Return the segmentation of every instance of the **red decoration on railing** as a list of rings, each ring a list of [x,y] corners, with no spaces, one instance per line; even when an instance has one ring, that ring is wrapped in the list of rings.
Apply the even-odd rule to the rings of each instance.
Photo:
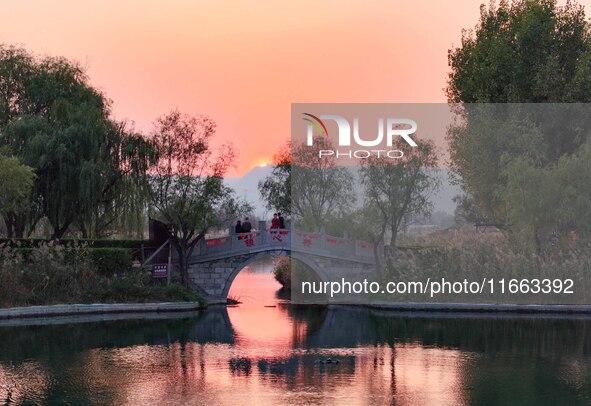
[[[229,236],[200,241],[197,245],[206,244],[201,248],[213,247],[210,249],[199,249],[200,255],[207,255],[218,256],[224,254],[224,250],[228,251],[227,255],[232,255],[233,251],[242,252],[245,248],[247,249],[255,247],[260,250],[268,246],[272,249],[274,244],[285,246],[291,240],[285,236],[295,233],[297,244],[302,243],[304,247],[317,249],[324,248],[335,252],[335,255],[353,255],[360,254],[366,257],[374,247],[372,243],[339,237],[330,236],[323,233],[308,233],[296,230],[276,229],[263,229],[246,233],[230,234]],[[240,240],[244,242],[244,245],[239,244]],[[271,237],[271,238],[266,237],[265,233]],[[236,240],[238,244],[234,244]],[[346,252],[350,250],[353,252]]]
[[[274,234],[276,235],[273,235],[273,241],[282,242],[283,242],[283,238],[282,235],[278,234]]]
[[[254,239],[251,234],[251,236],[245,240],[244,239],[246,247],[251,247],[255,245],[254,240]]]
[[[301,232],[296,232],[296,236],[299,237],[307,238],[312,239],[314,240],[319,239],[320,236],[317,234],[308,234]]]
[[[325,239],[327,243],[342,245],[350,243],[350,240],[344,239],[339,238],[335,237],[326,236],[326,239]]]
[[[225,239],[212,239],[214,240],[209,240],[205,243],[207,243],[207,246],[211,246],[224,243],[225,241]]]

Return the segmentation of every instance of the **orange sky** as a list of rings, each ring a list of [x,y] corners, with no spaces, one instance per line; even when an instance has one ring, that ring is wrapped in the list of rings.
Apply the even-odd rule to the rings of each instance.
[[[238,167],[231,175],[244,173],[254,166],[270,160],[277,148],[290,136],[290,102],[445,102],[444,90],[447,70],[447,49],[459,43],[462,28],[473,27],[478,20],[480,0],[456,0],[449,2],[426,0],[403,1],[399,0],[348,1],[338,0],[284,2],[267,0],[252,2],[220,0],[171,0],[167,1],[139,0],[114,1],[76,0],[30,0],[4,3],[0,12],[0,42],[22,45],[38,53],[61,55],[80,61],[86,67],[92,83],[105,91],[113,101],[115,117],[135,120],[137,130],[147,131],[156,117],[176,107],[185,112],[211,115],[218,124],[219,139],[232,141],[240,152]]]

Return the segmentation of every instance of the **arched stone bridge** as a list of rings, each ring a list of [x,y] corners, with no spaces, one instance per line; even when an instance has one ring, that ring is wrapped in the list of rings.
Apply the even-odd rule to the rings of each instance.
[[[288,256],[303,263],[315,273],[322,282],[328,280],[327,275],[346,275],[353,273],[358,276],[360,272],[367,272],[375,266],[374,246],[369,243],[348,238],[341,238],[328,235],[322,232],[312,233],[288,229],[267,229],[264,221],[260,222],[258,230],[241,234],[232,234],[221,237],[202,240],[196,248],[189,262],[189,274],[192,285],[207,296],[210,303],[225,302],[233,280],[244,267],[257,259],[270,256]]]

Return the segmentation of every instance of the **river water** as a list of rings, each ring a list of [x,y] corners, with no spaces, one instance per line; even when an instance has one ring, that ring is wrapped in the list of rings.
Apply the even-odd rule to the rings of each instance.
[[[591,318],[520,317],[449,314],[393,313],[364,309],[339,307],[331,308],[289,306],[269,272],[270,263],[256,263],[239,273],[230,293],[244,303],[235,307],[214,307],[202,312],[152,315],[94,316],[80,318],[16,321],[0,321],[0,405],[24,404],[115,405],[339,405],[500,405],[591,404]]]

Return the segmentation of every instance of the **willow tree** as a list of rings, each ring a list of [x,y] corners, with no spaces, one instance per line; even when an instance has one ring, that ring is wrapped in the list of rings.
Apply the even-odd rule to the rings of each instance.
[[[53,229],[52,236],[59,239],[74,225],[78,225],[84,235],[88,229],[95,230],[99,221],[97,213],[106,212],[116,193],[125,192],[120,186],[128,175],[144,173],[150,163],[150,144],[137,135],[126,131],[111,118],[110,102],[103,93],[90,85],[88,77],[79,65],[64,58],[46,57],[37,57],[20,48],[0,46],[0,144],[9,146],[12,153],[35,171],[34,200],[33,211],[29,217],[28,226],[31,231],[39,219],[46,217]]]
[[[159,118],[156,123],[152,138],[158,158],[156,164],[148,176],[154,217],[168,226],[170,241],[177,252],[181,281],[184,285],[189,286],[188,261],[196,246],[209,231],[225,225],[250,209],[248,205],[237,200],[234,196],[233,190],[224,185],[223,177],[236,158],[236,153],[231,145],[223,145],[218,152],[210,144],[216,132],[216,123],[206,116],[188,116],[175,110]]]
[[[86,188],[81,189],[84,204],[77,215],[76,224],[83,236],[94,236],[103,237],[115,232],[125,232],[130,221],[136,223],[136,235],[143,231],[141,223],[146,220],[145,213],[149,198],[148,190],[144,187],[143,176],[151,166],[155,163],[156,155],[153,145],[141,135],[130,130],[125,122],[116,122],[108,120],[99,149],[98,154],[81,168],[81,177],[87,180]]]
[[[18,217],[27,210],[30,203],[31,192],[35,177],[32,168],[22,164],[17,158],[5,156],[0,152],[0,191],[0,214],[5,222],[9,238],[15,237],[22,234],[22,230],[15,229]]]

